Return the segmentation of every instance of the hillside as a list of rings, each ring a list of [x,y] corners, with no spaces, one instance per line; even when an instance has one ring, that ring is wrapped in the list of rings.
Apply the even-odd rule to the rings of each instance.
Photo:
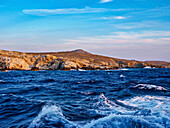
[[[142,68],[148,66],[152,67],[156,67],[160,68],[165,66],[161,66],[157,64],[152,64],[148,62],[144,62],[133,60],[128,60],[113,58],[105,56],[98,55],[92,54],[83,50],[79,49],[78,49],[73,51],[59,52],[39,53],[26,53],[14,51],[10,51],[0,50],[0,69],[3,70],[66,70],[75,69],[96,70],[98,69],[103,70],[108,69],[129,68]]]
[[[146,61],[144,62],[149,63],[155,65],[159,65],[163,66],[167,68],[170,68],[170,62],[162,61]]]

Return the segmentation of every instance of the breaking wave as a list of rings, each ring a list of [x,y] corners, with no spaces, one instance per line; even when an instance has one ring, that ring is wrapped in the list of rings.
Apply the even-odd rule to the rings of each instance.
[[[170,99],[166,97],[146,96],[139,96],[124,100],[111,100],[107,99],[103,93],[92,100],[93,104],[93,110],[102,115],[104,115],[104,117],[99,118],[95,120],[91,120],[90,122],[87,122],[82,125],[81,122],[74,122],[70,120],[67,119],[64,115],[61,108],[56,106],[57,105],[46,105],[43,107],[41,111],[38,115],[32,122],[29,127],[30,128],[35,128],[39,127],[40,128],[46,127],[71,128],[122,128],[140,128],[138,127],[147,128],[168,128],[170,125],[170,115],[168,106],[170,105]],[[131,108],[127,106],[132,106]]]
[[[54,127],[65,128],[75,128],[77,127],[74,123],[69,121],[63,116],[61,108],[54,105],[47,105],[43,107],[41,111],[38,115],[33,121],[30,125],[29,128],[37,128],[52,127],[56,128]]]
[[[164,87],[154,85],[146,84],[139,84],[137,85],[131,88],[134,88],[132,89],[146,90],[150,90],[163,91],[167,91],[167,89],[163,88]]]

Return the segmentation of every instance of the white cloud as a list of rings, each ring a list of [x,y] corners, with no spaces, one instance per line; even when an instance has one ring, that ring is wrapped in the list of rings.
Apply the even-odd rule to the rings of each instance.
[[[106,17],[94,18],[95,19],[107,20],[120,19],[118,20],[125,19],[128,17],[120,16],[113,16],[111,17]]]
[[[131,15],[135,15],[139,17],[139,16],[142,17],[146,18],[146,16],[151,17],[157,17],[170,16],[170,13],[168,13],[170,10],[170,6],[164,6],[166,7],[162,7],[151,9],[147,9],[149,10],[142,9],[142,10],[130,13],[128,14]]]
[[[105,3],[113,1],[114,0],[102,0],[98,3]]]
[[[115,16],[114,19],[126,19],[126,17],[120,16]]]
[[[144,29],[148,30],[146,29],[152,29],[150,30],[157,28],[159,28],[161,26],[162,29],[168,29],[170,25],[170,22],[164,21],[165,22],[156,21],[152,21],[154,20],[148,21],[150,20],[146,21],[145,20],[141,22],[134,22],[120,23],[113,25],[115,27],[119,29],[135,29],[139,28],[142,29],[140,28]]]
[[[73,14],[88,13],[97,13],[101,12],[116,11],[125,11],[130,9],[115,9],[99,8],[94,8],[86,7],[81,9],[76,8],[72,8],[58,9],[26,9],[22,11],[23,13],[33,15],[43,16],[50,15],[66,14]]]
[[[98,36],[94,37],[78,37],[74,39],[65,39],[64,41],[68,43],[68,42],[72,42],[80,44],[88,44],[90,45],[95,44],[99,46],[104,44],[107,45],[111,46],[114,45],[120,46],[121,45],[128,46],[132,45],[135,46],[142,45],[146,45],[153,44],[151,45],[158,44],[169,44],[170,32],[170,31],[145,31],[141,32],[113,32],[109,35]]]

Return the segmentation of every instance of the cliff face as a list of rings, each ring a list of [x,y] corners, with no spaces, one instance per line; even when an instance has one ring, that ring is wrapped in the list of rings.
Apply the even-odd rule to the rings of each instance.
[[[63,70],[78,69],[95,70],[99,69],[102,70],[107,69],[128,68],[142,68],[148,66],[154,67],[158,67],[159,68],[164,66],[149,64],[149,63],[132,60],[126,60],[114,58],[103,56],[91,54],[82,50],[76,50],[69,52],[46,53],[25,53],[13,51],[10,51],[0,50],[0,70]]]

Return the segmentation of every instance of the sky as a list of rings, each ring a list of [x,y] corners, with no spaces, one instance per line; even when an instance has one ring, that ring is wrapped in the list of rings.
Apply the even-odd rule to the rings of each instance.
[[[0,0],[0,49],[7,50],[13,50],[25,52],[52,52],[65,51],[79,49],[83,49],[92,53],[125,59],[148,60],[157,60],[170,61],[170,0]]]

